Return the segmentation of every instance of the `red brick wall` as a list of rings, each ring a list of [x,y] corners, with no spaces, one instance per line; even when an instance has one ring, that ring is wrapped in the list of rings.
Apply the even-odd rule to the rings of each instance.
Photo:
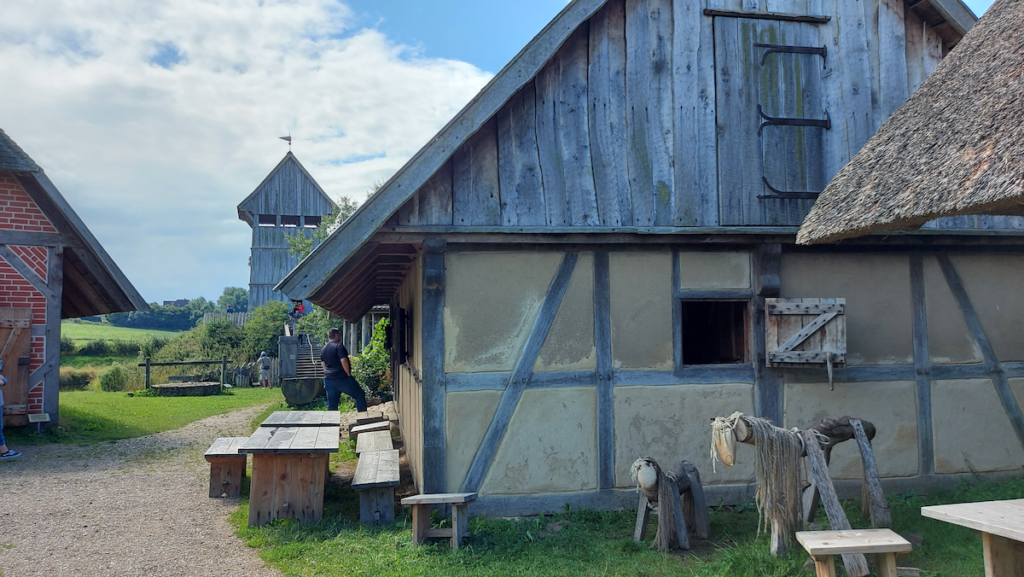
[[[0,171],[0,229],[19,230],[34,232],[56,232],[54,227],[10,172]],[[46,325],[46,298],[1,257],[0,260],[0,307],[33,308],[32,325]],[[45,281],[47,274],[47,251],[45,247],[11,245],[11,249]],[[46,337],[36,336],[31,339],[30,372],[44,364]],[[28,413],[41,413],[43,409],[43,382],[29,391]]]
[[[38,274],[43,281],[47,281],[47,248],[38,246],[28,246],[10,245],[10,248],[17,254]]]
[[[0,170],[0,229],[19,230],[38,232],[56,232],[55,228],[24,190],[20,184],[10,172]]]

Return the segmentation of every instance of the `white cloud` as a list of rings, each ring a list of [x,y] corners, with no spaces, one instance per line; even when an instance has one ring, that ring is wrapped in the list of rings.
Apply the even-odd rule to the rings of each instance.
[[[350,29],[351,12],[346,5],[326,0],[40,0],[4,0],[0,28],[0,126],[40,164],[147,300],[202,296],[216,298],[224,286],[247,286],[250,229],[236,217],[235,206],[256,187],[288,149],[277,137],[292,132],[296,155],[329,194],[364,199],[369,185],[392,174],[487,82],[490,75],[464,62],[426,58],[370,29]]]

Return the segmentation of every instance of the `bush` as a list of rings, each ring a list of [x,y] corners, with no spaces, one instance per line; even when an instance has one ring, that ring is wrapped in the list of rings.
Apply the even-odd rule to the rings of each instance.
[[[114,340],[116,341],[108,341],[108,345],[113,355],[125,357],[131,356],[133,357],[137,355],[140,349],[140,343],[136,341]]]
[[[88,386],[96,377],[95,371],[87,370],[80,371],[72,368],[64,367],[59,370],[59,389],[62,391],[76,391],[85,390]]]
[[[142,357],[152,357],[164,347],[169,341],[170,339],[153,337],[149,337],[149,338],[139,343],[139,355]]]
[[[206,323],[203,327],[200,343],[203,354],[210,359],[214,359],[224,356],[234,359],[245,338],[245,332],[241,327],[236,326],[226,319]]]
[[[75,354],[76,350],[76,346],[74,340],[70,337],[66,335],[62,335],[60,341],[60,352],[63,354],[71,355]]]
[[[99,380],[101,390],[107,392],[119,392],[123,391],[128,387],[129,379],[129,373],[119,364],[114,364],[100,375]]]
[[[385,347],[385,343],[389,318],[383,318],[374,327],[369,345],[364,350],[362,355],[351,358],[353,376],[374,396],[388,396],[392,394],[390,368],[390,351]]]
[[[112,349],[107,341],[103,340],[91,340],[82,345],[78,349],[78,354],[84,356],[113,356]]]
[[[244,339],[242,345],[242,357],[246,360],[254,360],[258,358],[261,351],[266,351],[271,355],[277,350],[278,338],[284,334],[284,325],[288,318],[288,304],[278,301],[272,301],[251,311],[249,318],[244,328]]]

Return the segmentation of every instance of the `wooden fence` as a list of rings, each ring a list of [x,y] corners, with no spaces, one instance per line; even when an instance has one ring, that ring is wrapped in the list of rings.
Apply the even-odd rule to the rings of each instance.
[[[229,320],[234,326],[243,326],[247,323],[249,316],[249,312],[235,312],[231,313],[211,312],[204,313],[203,322],[204,324],[219,320]]]

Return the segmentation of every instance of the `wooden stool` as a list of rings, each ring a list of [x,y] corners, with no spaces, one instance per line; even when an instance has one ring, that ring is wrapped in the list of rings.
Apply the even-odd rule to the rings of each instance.
[[[851,554],[875,554],[877,561],[876,574],[880,577],[897,577],[895,553],[911,552],[912,545],[890,529],[865,529],[863,530],[817,531],[804,531],[796,533],[796,538],[814,560],[817,577],[835,577],[834,555]]]
[[[403,498],[400,504],[412,507],[412,536],[414,544],[419,545],[426,539],[433,538],[449,538],[452,551],[456,551],[459,547],[462,538],[468,536],[468,518],[466,510],[468,504],[477,498],[477,493],[456,493],[452,494],[424,494]],[[451,528],[431,529],[429,523],[431,505],[450,504],[452,512],[451,517]]]
[[[209,497],[213,498],[222,497],[238,497],[240,493],[241,480],[246,470],[247,455],[238,453],[238,449],[249,437],[236,437],[234,438],[217,438],[205,454],[205,458],[210,464],[210,478]]]

